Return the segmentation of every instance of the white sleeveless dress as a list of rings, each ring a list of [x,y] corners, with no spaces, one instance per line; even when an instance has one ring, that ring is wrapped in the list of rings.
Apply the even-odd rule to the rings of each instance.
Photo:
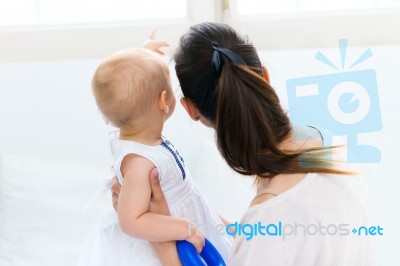
[[[148,159],[156,166],[159,172],[160,183],[172,216],[188,218],[196,224],[202,226],[207,226],[207,229],[221,227],[222,221],[193,182],[190,174],[185,165],[184,161],[172,144],[167,140],[163,140],[161,144],[156,146],[150,146],[135,142],[118,139],[119,131],[110,133],[110,143],[114,159],[113,169],[121,185],[123,178],[120,171],[121,162],[127,154],[136,154]],[[84,245],[77,266],[103,266],[114,265],[123,266],[142,265],[149,266],[161,264],[151,246],[147,241],[131,237],[122,232],[119,225],[117,213],[112,210],[97,220]],[[217,249],[226,263],[228,261],[233,239],[222,230],[206,230],[205,235]]]

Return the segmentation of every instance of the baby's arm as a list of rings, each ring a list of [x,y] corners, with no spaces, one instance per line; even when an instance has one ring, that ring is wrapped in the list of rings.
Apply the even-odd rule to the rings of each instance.
[[[204,240],[204,236],[196,234],[196,231],[189,232],[189,220],[184,218],[177,218],[148,212],[151,194],[151,189],[148,176],[151,170],[155,165],[147,159],[133,154],[125,157],[121,166],[121,171],[124,177],[118,201],[118,215],[121,229],[126,234],[149,241],[160,242],[174,240],[187,240],[193,244],[198,248]]]

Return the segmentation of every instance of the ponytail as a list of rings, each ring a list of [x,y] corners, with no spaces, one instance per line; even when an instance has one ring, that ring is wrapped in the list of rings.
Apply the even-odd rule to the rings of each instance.
[[[331,164],[327,158],[330,153],[330,148],[316,148],[304,151],[293,152],[280,149],[279,144],[292,133],[288,115],[283,111],[277,94],[264,78],[246,66],[233,63],[225,59],[223,68],[221,72],[217,86],[218,96],[215,128],[217,133],[217,144],[221,154],[231,168],[242,175],[256,175],[262,177],[272,177],[281,173],[304,173],[313,172],[336,173],[346,173],[343,171],[330,168]]]

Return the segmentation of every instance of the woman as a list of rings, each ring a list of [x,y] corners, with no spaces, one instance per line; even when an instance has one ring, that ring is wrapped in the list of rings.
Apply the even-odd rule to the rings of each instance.
[[[204,23],[193,26],[181,39],[179,46],[174,56],[176,73],[184,96],[180,101],[191,118],[215,129],[218,148],[221,154],[231,168],[243,175],[255,176],[257,183],[257,193],[249,208],[240,221],[241,226],[259,224],[275,230],[256,236],[236,235],[229,265],[375,265],[372,241],[368,236],[361,236],[352,233],[352,229],[368,224],[367,216],[365,187],[360,177],[352,175],[347,169],[333,164],[332,158],[335,148],[323,148],[321,139],[299,137],[303,132],[290,124],[288,116],[282,109],[276,93],[269,83],[268,71],[261,64],[255,48],[246,37],[241,35],[228,25],[216,23]],[[170,243],[157,246],[161,260],[165,263],[172,263],[166,259],[170,253],[176,258],[174,246]],[[160,203],[157,211],[168,212]],[[118,187],[114,185],[114,197],[118,196]],[[160,193],[156,189],[152,193],[158,197]]]

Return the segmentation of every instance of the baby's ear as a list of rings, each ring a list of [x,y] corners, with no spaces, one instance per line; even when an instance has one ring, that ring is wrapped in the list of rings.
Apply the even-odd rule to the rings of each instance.
[[[264,78],[269,85],[270,83],[270,78],[268,70],[266,67],[267,66],[262,66],[262,70]]]
[[[200,114],[197,108],[191,100],[185,97],[184,97],[180,99],[180,101],[185,110],[186,110],[188,114],[193,120],[197,121]]]
[[[160,110],[166,112],[164,113],[169,113],[169,108],[167,98],[167,93],[165,90],[161,92],[159,100],[159,108]]]

